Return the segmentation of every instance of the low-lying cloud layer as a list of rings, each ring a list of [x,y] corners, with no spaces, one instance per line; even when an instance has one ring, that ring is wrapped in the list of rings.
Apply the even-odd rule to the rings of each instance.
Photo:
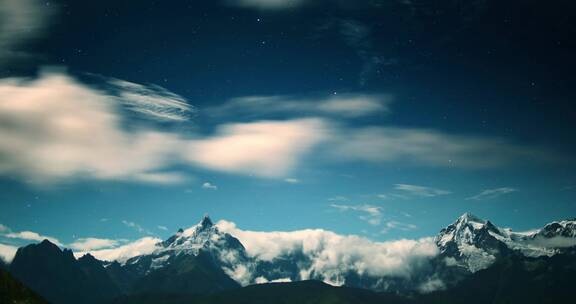
[[[133,257],[141,255],[149,254],[153,252],[158,249],[157,244],[163,240],[151,237],[145,237],[121,246],[112,248],[95,250],[80,250],[74,253],[78,257],[79,257],[87,253],[89,253],[98,259],[106,261],[117,261],[122,263]]]
[[[344,275],[350,272],[376,277],[389,276],[407,277],[427,260],[437,254],[438,250],[432,238],[425,238],[418,240],[403,240],[384,242],[376,242],[357,236],[345,236],[321,229],[311,229],[288,232],[266,232],[248,231],[237,228],[233,222],[221,221],[216,224],[220,230],[228,233],[238,238],[245,247],[249,255],[263,261],[271,261],[280,257],[305,255],[311,259],[310,267],[300,272],[300,280],[309,279],[312,274],[319,276],[325,281],[335,285],[342,285]]]
[[[69,245],[69,247],[75,250],[82,251],[88,251],[101,249],[106,248],[116,247],[121,241],[109,239],[89,238],[80,238],[74,242]]]

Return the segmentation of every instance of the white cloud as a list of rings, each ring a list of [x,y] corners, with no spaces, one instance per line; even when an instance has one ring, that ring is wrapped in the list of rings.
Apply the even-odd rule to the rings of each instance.
[[[11,263],[15,255],[18,248],[17,247],[3,244],[0,244],[0,259],[7,263]]]
[[[451,192],[446,190],[438,189],[434,188],[415,185],[405,184],[395,184],[394,187],[397,190],[402,191],[414,196],[425,197],[432,197],[451,194]]]
[[[155,246],[162,241],[161,239],[149,237],[145,237],[135,241],[115,248],[95,250],[84,251],[80,252],[75,252],[75,256],[81,256],[87,253],[89,253],[98,259],[108,261],[113,261],[115,260],[122,263],[133,257],[137,256],[151,253],[159,247]]]
[[[330,207],[335,208],[341,211],[355,211],[365,213],[365,215],[361,215],[359,218],[367,222],[371,225],[377,226],[381,223],[382,216],[381,207],[366,204],[362,205],[349,205],[335,204],[331,204]]]
[[[126,93],[136,100],[135,92],[142,93],[143,101],[133,102],[133,106],[149,115],[181,119],[180,113],[185,106],[170,93],[163,91],[153,96],[146,95],[146,88],[140,85],[123,82],[121,88],[131,87],[129,91],[106,93],[79,83],[63,72],[46,72],[36,79],[7,78],[0,81],[0,135],[3,139],[0,143],[0,174],[20,178],[26,181],[39,184],[48,184],[70,179],[123,180],[165,184],[183,182],[187,177],[177,172],[170,172],[165,169],[175,164],[186,164],[220,171],[264,177],[283,177],[299,164],[300,158],[327,137],[325,120],[311,118],[280,121],[259,121],[248,123],[225,124],[218,127],[216,134],[186,139],[177,132],[154,131],[137,125],[129,129],[123,128],[123,121],[119,106],[127,101]],[[149,110],[157,105],[160,109]]]
[[[47,236],[38,234],[38,233],[30,231],[23,231],[19,232],[13,232],[3,235],[8,238],[27,240],[36,241],[42,241],[46,239],[55,244],[59,246],[63,246],[61,242],[57,239],[52,237]]]
[[[54,13],[54,8],[39,0],[2,0],[0,3],[0,65],[8,63],[12,60],[30,56],[21,50],[24,45],[42,34],[50,16]]]
[[[295,178],[286,178],[283,180],[287,183],[292,184],[297,184],[301,182],[299,179]]]
[[[325,138],[325,124],[323,120],[310,118],[282,121],[263,121],[248,123],[229,124],[220,126],[216,135],[205,139],[194,140],[189,143],[187,156],[189,161],[203,167],[219,171],[247,174],[264,177],[282,177],[289,173],[298,163],[301,157],[308,152]]]
[[[257,9],[262,10],[278,10],[294,8],[303,4],[308,0],[226,0],[227,5],[249,8]]]
[[[157,227],[159,230],[168,231],[168,228],[164,226],[160,225],[157,226]]]
[[[79,238],[74,242],[68,245],[71,249],[82,251],[87,251],[106,248],[114,247],[118,245],[121,241],[109,239],[91,238]]]
[[[542,152],[514,146],[502,140],[448,135],[437,131],[379,127],[359,129],[335,124],[331,119],[314,117],[283,120],[258,120],[245,123],[224,123],[216,126],[213,134],[186,134],[176,131],[160,131],[137,120],[127,128],[122,106],[155,119],[178,121],[186,119],[192,111],[183,98],[156,86],[146,86],[118,80],[107,80],[102,91],[81,83],[62,72],[46,71],[36,79],[8,78],[0,80],[0,155],[0,174],[37,184],[49,184],[69,180],[93,179],[98,180],[118,180],[165,184],[179,183],[188,180],[188,176],[171,168],[185,165],[218,171],[267,178],[287,178],[311,152],[315,152],[328,161],[364,161],[373,163],[406,161],[439,166],[474,168],[500,165],[525,156],[543,156]],[[265,99],[264,107],[248,106],[247,112],[269,111],[290,112],[302,117],[306,113],[358,116],[387,111],[387,104],[373,95],[341,95],[316,102],[303,100]],[[239,104],[245,103],[249,99],[239,99],[230,109],[240,110]]]
[[[484,200],[495,199],[501,196],[515,192],[519,191],[518,190],[514,188],[506,187],[500,187],[502,188],[488,189],[483,191],[476,195],[466,198],[468,200]]]
[[[3,232],[11,230],[6,226],[2,224],[0,224],[0,233]]]
[[[235,98],[230,100],[222,105],[206,109],[207,114],[215,116],[254,117],[260,118],[279,114],[305,116],[327,115],[348,118],[352,118],[385,113],[389,112],[390,97],[385,95],[353,94],[334,94],[327,97],[317,98],[296,97],[288,96],[256,96]]]
[[[310,268],[302,271],[299,279],[310,279],[309,275],[313,272],[321,277],[323,281],[341,284],[342,275],[350,271],[354,271],[360,275],[381,276],[409,276],[421,266],[422,262],[436,255],[438,250],[432,238],[426,238],[418,240],[402,240],[386,242],[374,242],[358,236],[345,236],[319,229],[311,229],[288,232],[263,232],[240,230],[233,222],[221,221],[216,224],[220,230],[231,234],[239,239],[245,247],[248,254],[261,260],[270,261],[282,256],[294,254],[303,254],[311,258]]]
[[[204,189],[211,190],[218,190],[218,187],[215,185],[209,182],[204,182],[206,183],[203,183],[201,187]]]
[[[4,156],[0,160],[0,174],[18,176],[29,181],[40,183],[75,177],[163,182],[174,182],[178,178],[172,173],[163,173],[162,168],[170,163],[170,157],[181,140],[176,135],[146,130],[128,132],[122,128],[120,115],[116,111],[114,98],[81,84],[64,74],[55,72],[47,72],[35,80],[12,78],[0,80],[0,126],[0,153]]]

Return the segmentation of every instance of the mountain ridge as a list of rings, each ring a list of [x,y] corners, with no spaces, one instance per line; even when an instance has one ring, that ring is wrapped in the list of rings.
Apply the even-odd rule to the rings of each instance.
[[[207,215],[197,224],[187,229],[179,229],[174,235],[158,243],[158,247],[153,253],[134,257],[123,263],[115,262],[103,262],[88,254],[76,259],[71,250],[61,249],[46,239],[40,243],[19,248],[13,261],[8,267],[14,275],[33,290],[55,303],[97,303],[123,295],[128,296],[151,292],[158,295],[178,294],[185,295],[224,294],[244,286],[269,281],[241,281],[238,272],[245,276],[250,271],[252,279],[259,277],[269,278],[282,277],[301,282],[299,274],[310,262],[309,256],[284,256],[268,261],[260,261],[249,255],[241,241],[232,235],[221,231]],[[427,265],[409,277],[378,277],[347,272],[343,273],[346,287],[354,287],[414,296],[424,293],[437,294],[438,290],[452,290],[489,269],[513,267],[517,273],[525,273],[524,266],[537,267],[544,275],[548,275],[542,265],[564,259],[570,260],[576,256],[576,247],[570,246],[575,240],[576,225],[573,220],[555,221],[529,233],[514,232],[506,228],[502,228],[469,213],[465,213],[439,232],[434,241],[440,251],[436,256],[427,260]],[[556,265],[555,272],[565,274]],[[545,247],[554,244],[563,246],[557,247]],[[319,277],[311,274],[312,279]],[[497,271],[490,276],[497,276]]]

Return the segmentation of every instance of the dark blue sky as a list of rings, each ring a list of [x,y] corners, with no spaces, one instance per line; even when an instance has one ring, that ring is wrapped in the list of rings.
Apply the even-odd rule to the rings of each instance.
[[[286,230],[320,228],[382,240],[431,236],[466,210],[518,230],[534,228],[554,219],[573,217],[576,210],[576,137],[574,133],[576,112],[574,83],[576,18],[572,1],[403,1],[285,0],[193,1],[25,1],[18,3],[0,0],[0,14],[16,16],[0,24],[0,77],[0,182],[0,222],[6,234],[0,242],[16,246],[35,237],[16,237],[17,232],[28,231],[58,238],[64,245],[86,237],[133,240],[146,235],[165,237],[180,227],[193,225],[205,212],[252,230]]]

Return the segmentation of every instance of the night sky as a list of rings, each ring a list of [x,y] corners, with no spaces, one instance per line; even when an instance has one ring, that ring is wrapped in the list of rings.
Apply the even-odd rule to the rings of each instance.
[[[526,230],[576,215],[576,76],[576,10],[572,1],[420,0],[363,0],[65,1],[0,0],[0,244],[19,246],[48,236],[65,246],[87,237],[126,243],[146,236],[165,238],[181,227],[193,226],[207,212],[215,221],[226,219],[245,229],[264,231],[320,228],[343,234],[355,234],[378,241],[431,236],[466,211],[516,230]]]

